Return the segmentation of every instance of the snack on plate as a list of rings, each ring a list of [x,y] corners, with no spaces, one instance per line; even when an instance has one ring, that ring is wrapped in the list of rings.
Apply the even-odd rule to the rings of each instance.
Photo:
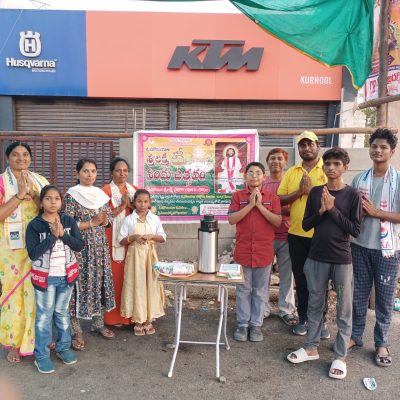
[[[194,264],[190,263],[186,263],[177,261],[169,262],[162,262],[160,261],[155,264],[154,269],[161,274],[170,275],[187,275],[192,274],[196,271],[195,270]]]

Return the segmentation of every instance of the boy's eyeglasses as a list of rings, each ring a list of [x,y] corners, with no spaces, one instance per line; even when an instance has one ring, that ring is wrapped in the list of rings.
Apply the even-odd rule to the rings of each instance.
[[[261,172],[250,172],[252,171],[246,173],[247,178],[248,177],[258,177],[263,175],[263,173]]]

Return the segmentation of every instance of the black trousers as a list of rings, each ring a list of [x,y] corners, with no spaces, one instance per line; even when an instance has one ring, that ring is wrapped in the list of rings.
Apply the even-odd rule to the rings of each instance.
[[[296,287],[297,301],[297,309],[299,317],[299,322],[304,323],[307,319],[308,298],[309,296],[306,277],[304,273],[304,265],[310,251],[312,238],[303,237],[298,235],[288,234],[289,251],[292,264],[292,268]],[[326,293],[324,316],[324,321],[326,320],[325,316],[328,309],[328,287]]]
[[[303,270],[311,245],[312,238],[303,237],[291,234],[288,234],[289,251],[292,264],[292,268],[296,287],[297,301],[297,309],[300,322],[303,323],[307,320],[307,310],[309,293],[308,290],[306,277]]]

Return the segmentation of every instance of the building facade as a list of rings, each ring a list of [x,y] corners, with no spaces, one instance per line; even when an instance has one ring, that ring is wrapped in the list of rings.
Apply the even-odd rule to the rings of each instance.
[[[76,11],[0,10],[0,41],[1,45],[0,84],[1,130],[33,131],[118,132],[132,131],[136,128],[159,129],[278,128],[322,128],[332,126],[333,118],[340,108],[342,80],[342,67],[328,68],[305,56],[270,35],[242,14],[210,14]],[[263,137],[261,145],[292,145],[292,137]],[[136,121],[133,115],[133,108],[136,112]]]

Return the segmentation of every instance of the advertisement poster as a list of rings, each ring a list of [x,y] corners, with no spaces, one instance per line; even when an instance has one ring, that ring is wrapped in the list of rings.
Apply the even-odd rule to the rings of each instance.
[[[395,95],[400,94],[400,0],[391,0],[389,7],[389,43],[388,66],[387,91],[388,95]],[[379,58],[379,28],[380,6],[380,0],[375,0],[374,7],[374,40],[372,66],[372,71],[364,86],[364,96],[366,101],[378,97]]]
[[[202,131],[181,131],[139,131],[134,133],[134,158],[135,162],[134,175],[134,182],[137,186],[149,190],[152,196],[152,204],[157,214],[163,221],[172,223],[197,222],[206,214],[213,214],[220,220],[227,220],[227,213],[233,191],[244,189],[244,182],[243,178],[246,165],[258,158],[258,135],[256,130]]]

